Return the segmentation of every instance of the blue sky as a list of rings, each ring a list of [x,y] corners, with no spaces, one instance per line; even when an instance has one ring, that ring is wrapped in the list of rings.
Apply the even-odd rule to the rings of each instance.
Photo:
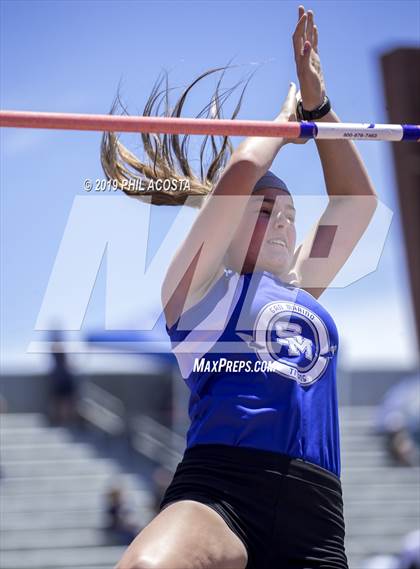
[[[278,112],[290,80],[296,81],[291,41],[291,35],[296,22],[298,2],[225,2],[55,1],[2,1],[1,8],[1,107],[5,109],[85,113],[108,113],[120,80],[121,94],[131,113],[140,112],[161,68],[169,69],[172,85],[182,87],[207,68],[225,65],[232,57],[238,66],[228,77],[225,86],[233,85],[235,80],[257,69],[248,89],[239,118],[272,120]],[[99,157],[100,133],[1,129],[2,278],[1,310],[2,358],[5,369],[43,366],[46,358],[26,354],[29,344],[46,336],[34,329],[68,219],[78,195],[86,198],[82,180],[103,178]],[[413,322],[390,147],[388,143],[357,143],[381,200],[394,214],[376,270],[346,288],[330,288],[321,299],[336,320],[340,332],[342,365],[348,367],[413,367],[417,361]],[[396,47],[420,45],[420,9],[417,1],[315,1],[305,6],[314,10],[320,33],[320,52],[329,96],[341,120],[349,122],[387,122],[378,56]],[[322,173],[313,141],[303,146],[287,146],[278,156],[272,169],[287,181],[296,197],[325,194]],[[104,325],[105,269],[102,265],[80,335],[73,333],[75,339],[90,329]],[[152,255],[177,211],[154,207],[148,255]],[[159,282],[138,296],[139,313],[158,305]],[[211,80],[193,96],[186,113],[199,112],[215,84]],[[299,211],[298,233],[305,234],[308,212]],[[134,151],[140,147],[133,135],[122,138]],[[63,307],[74,286],[71,281],[63,293]],[[377,220],[378,232],[387,218]],[[110,199],[98,194],[92,199]],[[95,218],[91,219],[94,240]]]

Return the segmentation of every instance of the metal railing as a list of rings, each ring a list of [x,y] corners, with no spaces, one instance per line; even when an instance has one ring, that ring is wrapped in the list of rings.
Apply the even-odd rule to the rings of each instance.
[[[136,450],[151,459],[157,462],[169,470],[174,471],[181,459],[186,446],[184,438],[149,416],[143,415],[136,417],[132,423],[132,444]]]
[[[95,384],[90,382],[83,385],[81,396],[78,405],[78,413],[84,420],[110,435],[115,436],[123,435],[127,431],[126,418],[126,410],[122,401],[105,390]]]
[[[171,471],[175,470],[182,457],[186,445],[183,437],[163,425],[151,417],[143,414],[130,418],[122,401],[101,387],[93,383],[86,383],[83,387],[78,407],[78,412],[83,419],[101,431],[116,437],[126,434],[129,438],[132,448],[139,453]]]

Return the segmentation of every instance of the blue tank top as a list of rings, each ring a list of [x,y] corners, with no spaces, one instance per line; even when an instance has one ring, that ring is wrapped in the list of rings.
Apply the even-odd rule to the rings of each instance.
[[[190,390],[189,413],[191,424],[187,434],[187,448],[200,444],[214,443],[262,449],[286,454],[318,465],[340,476],[340,450],[336,374],[338,335],[333,319],[317,300],[304,290],[293,287],[267,271],[241,275],[227,270],[201,301],[184,313],[172,327],[167,329],[182,374]]]

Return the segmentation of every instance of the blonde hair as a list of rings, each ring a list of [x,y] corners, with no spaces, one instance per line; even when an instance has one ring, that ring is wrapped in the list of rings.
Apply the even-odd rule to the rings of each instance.
[[[182,205],[189,197],[188,205],[200,207],[205,197],[209,194],[220,176],[233,150],[229,137],[205,136],[200,148],[200,171],[198,176],[192,169],[188,155],[189,135],[141,133],[141,138],[147,161],[143,162],[119,141],[119,136],[112,132],[105,132],[102,138],[101,149],[101,163],[105,176],[128,195],[139,198],[152,195],[152,203],[158,205]],[[221,92],[221,84],[226,71],[232,66],[228,66],[206,70],[184,89],[172,110],[169,103],[169,85],[168,72],[164,71],[155,83],[143,111],[143,116],[180,117],[187,98],[194,86],[204,79],[216,73],[222,72],[210,101],[200,112],[197,117],[217,119],[223,118],[222,109],[225,102],[241,83],[245,83],[237,103],[230,118],[235,119],[238,115],[246,88],[253,74],[246,79],[242,79],[234,86]],[[188,189],[181,191],[174,189],[159,192],[151,190],[138,191],[138,183],[143,187],[162,179],[176,180],[180,185],[188,179]],[[119,104],[124,114],[128,114],[121,102],[118,89],[110,114],[115,114]],[[206,154],[210,145],[210,158],[208,166],[205,166]],[[160,110],[164,104],[163,114]]]

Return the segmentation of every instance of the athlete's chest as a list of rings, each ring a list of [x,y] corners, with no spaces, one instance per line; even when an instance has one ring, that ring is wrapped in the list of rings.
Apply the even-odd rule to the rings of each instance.
[[[235,315],[230,324],[235,328],[234,332],[237,338],[245,342],[258,358],[275,366],[277,372],[290,377],[305,385],[311,384],[323,374],[331,359],[335,357],[338,347],[338,332],[332,317],[320,303],[306,291],[287,286],[269,273],[244,276]]]

